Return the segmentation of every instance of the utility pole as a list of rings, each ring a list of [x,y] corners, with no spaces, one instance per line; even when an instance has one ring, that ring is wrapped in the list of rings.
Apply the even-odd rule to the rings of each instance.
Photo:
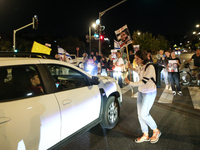
[[[21,30],[29,26],[33,25],[33,29],[37,29],[38,27],[38,18],[36,14],[32,19],[33,19],[32,23],[30,23],[20,28],[13,31],[13,51],[15,52],[16,45],[16,41],[15,36],[17,31]]]
[[[101,18],[106,12],[119,5],[125,2],[126,1],[128,0],[124,0],[116,4],[101,12],[99,12],[99,21],[100,19],[99,28],[99,36],[100,38],[101,36]],[[100,55],[101,52],[101,41],[99,37],[99,53]]]

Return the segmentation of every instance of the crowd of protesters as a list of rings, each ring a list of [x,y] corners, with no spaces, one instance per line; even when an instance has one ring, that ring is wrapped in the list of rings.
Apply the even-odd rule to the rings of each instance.
[[[128,55],[127,57],[127,53],[122,50],[118,50],[116,54],[116,58],[113,58],[111,54],[107,59],[103,54],[102,54],[91,52],[90,56],[86,53],[83,54],[82,64],[83,63],[84,70],[94,76],[101,75],[106,76],[110,76],[114,78],[118,81],[119,86],[122,88],[123,83],[126,84],[124,81],[128,74],[128,62],[130,63],[132,68],[138,68],[138,65],[135,60],[135,56],[136,50],[130,50]],[[156,56],[157,61],[154,61],[154,59],[150,51],[144,51],[147,56],[148,62],[151,63],[155,63],[159,66],[163,67],[163,68],[160,75],[161,79],[162,80],[164,81],[166,90],[171,90],[174,95],[178,95],[181,96],[183,95],[181,91],[180,84],[180,80],[179,67],[181,66],[181,62],[179,58],[177,58],[174,51],[170,52],[170,51],[159,50]],[[193,58],[194,60],[194,66],[200,67],[200,49],[197,49],[196,54],[193,55],[189,61],[190,62]],[[130,75],[129,73],[129,80],[136,82],[139,81],[139,77],[137,72],[133,71],[132,70]],[[176,66],[176,70],[170,68],[172,64],[168,62],[170,62],[171,61],[175,61],[174,67],[175,66]],[[158,86],[157,84],[157,88],[161,88],[161,83]],[[56,56],[54,58],[58,59]],[[198,81],[200,80],[198,77]],[[159,81],[156,82],[162,82],[160,81]]]

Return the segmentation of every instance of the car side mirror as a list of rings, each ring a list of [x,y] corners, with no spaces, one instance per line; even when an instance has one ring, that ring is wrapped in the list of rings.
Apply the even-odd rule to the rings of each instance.
[[[92,76],[92,85],[98,85],[100,82],[98,77],[94,76]]]

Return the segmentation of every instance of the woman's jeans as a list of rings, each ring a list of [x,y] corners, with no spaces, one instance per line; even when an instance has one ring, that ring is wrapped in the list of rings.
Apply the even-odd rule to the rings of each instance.
[[[172,89],[172,91],[176,91],[176,89],[177,87],[177,91],[181,91],[180,84],[179,72],[170,72],[168,73],[170,82]],[[176,84],[176,88],[175,88],[175,84]]]
[[[138,117],[142,132],[145,133],[143,132],[148,132],[148,126],[153,130],[157,128],[157,126],[154,120],[149,113],[150,110],[154,102],[155,98],[157,94],[157,91],[156,91],[149,93],[141,93],[139,90],[138,92],[137,103],[137,107]]]
[[[168,70],[164,68],[161,72],[162,73],[164,77],[165,85],[169,85],[168,78]]]

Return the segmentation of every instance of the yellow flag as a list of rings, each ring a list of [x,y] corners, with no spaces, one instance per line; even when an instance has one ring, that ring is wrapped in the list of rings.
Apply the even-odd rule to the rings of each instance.
[[[50,55],[50,53],[52,49],[47,47],[46,46],[39,43],[35,41],[34,41],[31,52],[37,53],[41,53],[45,54]]]

